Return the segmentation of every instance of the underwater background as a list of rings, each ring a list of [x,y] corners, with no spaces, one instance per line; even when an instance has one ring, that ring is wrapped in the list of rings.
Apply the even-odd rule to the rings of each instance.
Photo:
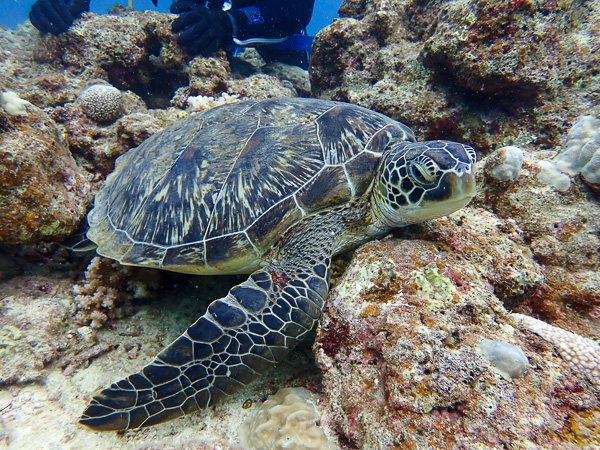
[[[307,28],[308,35],[313,36],[322,28],[332,22],[335,17],[338,17],[337,12],[342,0],[324,0],[315,2],[312,19]],[[4,0],[2,5],[3,13],[0,18],[0,26],[4,26],[13,28],[22,23],[27,19],[30,7],[35,1],[27,0]],[[171,4],[171,0],[159,0],[157,8],[155,7],[151,0],[136,0],[133,8],[139,11],[146,9],[161,12],[169,12],[169,8]],[[90,11],[99,14],[103,14],[107,13],[108,9],[118,2],[111,0],[91,0],[90,7]],[[120,4],[127,5],[127,1],[124,1]]]
[[[111,4],[92,0],[92,10],[59,37],[42,35],[25,21],[30,2],[3,0],[0,33],[0,448],[143,448],[210,449],[281,448],[292,443],[302,448],[437,449],[598,449],[600,440],[600,2],[561,0],[348,0],[316,3],[311,34],[315,34],[309,70],[279,62],[267,63],[252,47],[229,59],[224,53],[191,59],[178,45],[162,0],[157,11],[150,1],[135,1],[136,10],[104,14]],[[410,126],[417,140],[447,139],[472,145],[478,156],[473,170],[478,192],[467,206],[448,216],[398,229],[333,260],[332,286],[313,338],[297,347],[282,364],[215,406],[153,427],[119,433],[95,433],[77,423],[96,391],[139,370],[205,312],[208,302],[223,296],[247,276],[196,276],[123,265],[90,251],[71,252],[96,195],[115,168],[117,158],[184,118],[220,105],[273,98],[333,99],[358,105]],[[225,134],[214,139],[230,143],[240,136]]]

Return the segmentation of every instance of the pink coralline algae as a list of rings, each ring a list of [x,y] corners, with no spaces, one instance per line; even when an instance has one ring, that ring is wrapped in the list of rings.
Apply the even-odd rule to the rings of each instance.
[[[584,416],[596,414],[600,407],[598,386],[570,371],[548,346],[540,348],[538,343],[510,325],[510,315],[495,295],[493,288],[487,280],[487,270],[469,257],[471,241],[465,242],[465,253],[461,257],[439,242],[416,240],[405,241],[392,239],[367,244],[359,250],[331,293],[317,332],[315,347],[317,361],[323,372],[322,425],[334,435],[342,448],[458,448],[479,445],[497,448],[519,444],[547,448],[568,445],[574,434],[582,442],[594,443],[598,437],[592,434],[583,440],[580,431],[573,431],[582,420],[568,421],[569,411]],[[522,349],[532,365],[520,378],[506,379],[498,373],[493,361],[479,354],[478,345],[486,339],[506,342]],[[458,212],[473,237],[482,231],[475,223],[481,223],[481,213]],[[582,387],[556,397],[555,387],[573,384]],[[495,239],[500,234],[490,230]],[[492,273],[499,268],[488,266]]]

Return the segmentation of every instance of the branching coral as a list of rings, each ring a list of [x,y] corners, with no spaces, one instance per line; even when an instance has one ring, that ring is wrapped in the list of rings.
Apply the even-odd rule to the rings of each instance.
[[[121,317],[126,314],[132,300],[136,298],[147,298],[160,285],[161,275],[155,271],[123,266],[117,262],[100,257],[94,257],[87,269],[85,275],[85,280],[82,284],[74,286],[75,298],[77,305],[76,322],[83,325],[89,325],[94,328],[99,328],[110,319]]]
[[[194,111],[202,111],[218,106],[234,102],[238,100],[239,95],[231,95],[226,93],[222,93],[219,97],[214,97],[201,95],[197,96],[191,96],[187,98],[187,103],[189,110]]]
[[[5,110],[8,115],[15,116],[26,115],[27,113],[26,107],[31,103],[27,101],[19,98],[17,94],[11,91],[7,91],[0,94],[0,106]]]

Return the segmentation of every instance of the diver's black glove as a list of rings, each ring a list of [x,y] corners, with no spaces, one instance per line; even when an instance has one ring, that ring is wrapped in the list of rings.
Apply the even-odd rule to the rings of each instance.
[[[180,15],[172,24],[172,28],[173,32],[178,33],[178,41],[179,45],[185,48],[190,55],[200,54],[207,56],[221,49],[227,49],[232,46],[233,34],[233,28],[231,20],[227,13],[219,9],[213,9],[198,5],[196,2],[187,0],[180,0],[173,3],[170,8],[171,13]]]
[[[35,28],[42,32],[48,32],[57,35],[67,30],[73,24],[74,20],[80,16],[82,12],[89,10],[89,0],[37,0],[33,5],[29,13],[29,17],[31,22]]]

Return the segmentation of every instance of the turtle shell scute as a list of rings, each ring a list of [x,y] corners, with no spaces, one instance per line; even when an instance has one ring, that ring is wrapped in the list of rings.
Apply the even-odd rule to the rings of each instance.
[[[410,128],[387,117],[359,106],[322,100],[297,98],[257,100],[233,103],[189,116],[150,138],[118,159],[114,170],[96,197],[95,206],[88,218],[90,226],[88,237],[98,244],[98,252],[126,264],[147,266],[192,273],[234,272],[253,268],[268,253],[276,240],[305,216],[357,199],[368,190],[383,151],[391,140],[415,140]]]

